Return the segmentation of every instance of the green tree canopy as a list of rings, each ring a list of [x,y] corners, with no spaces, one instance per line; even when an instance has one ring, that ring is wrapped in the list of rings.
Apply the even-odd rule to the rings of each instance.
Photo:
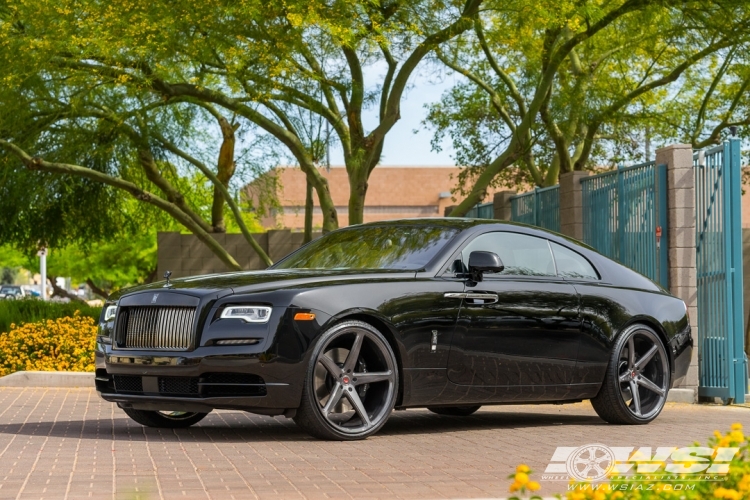
[[[22,90],[33,80],[43,80],[43,86],[67,87],[63,101],[69,113],[81,114],[88,127],[115,128],[135,145],[143,174],[164,194],[164,201],[149,192],[149,201],[160,206],[213,247],[209,232],[197,217],[197,207],[181,204],[176,182],[163,172],[164,166],[149,167],[148,146],[164,149],[200,170],[191,147],[186,151],[160,127],[179,113],[205,113],[223,116],[234,125],[252,124],[275,139],[301,167],[318,196],[324,215],[323,231],[338,227],[338,219],[325,179],[315,167],[318,145],[307,138],[293,118],[296,109],[315,114],[327,122],[344,154],[350,182],[349,221],[361,222],[368,177],[379,161],[386,136],[400,116],[400,103],[412,73],[425,56],[441,43],[470,28],[482,0],[390,2],[339,0],[333,2],[255,1],[237,3],[132,1],[109,3],[96,0],[63,0],[44,9],[23,1],[5,0],[0,28],[0,79],[9,91],[5,99],[25,99]],[[47,158],[48,152],[33,144],[18,145],[18,137],[4,132],[5,147],[18,156]],[[378,120],[372,130],[365,129],[363,113],[370,105],[378,109]],[[82,172],[24,159],[27,165],[81,176]],[[54,137],[60,131],[35,115],[35,123]],[[194,133],[180,130],[181,137],[194,139]],[[120,188],[133,191],[133,186],[117,183]],[[142,192],[146,185],[135,183]]]
[[[517,9],[486,9],[476,20],[473,28],[436,51],[436,60],[465,78],[430,109],[427,122],[436,129],[435,143],[448,134],[452,139],[458,163],[471,167],[462,172],[463,181],[471,177],[473,187],[452,214],[461,215],[483,198],[487,188],[498,182],[523,180],[539,186],[556,185],[559,174],[600,162],[636,156],[633,145],[642,142],[688,138],[697,146],[715,140],[723,129],[737,122],[736,117],[746,96],[743,64],[733,64],[734,74],[727,70],[721,78],[721,95],[711,89],[721,62],[746,53],[749,11],[744,4],[733,2],[542,2]],[[703,117],[702,99],[711,100]]]

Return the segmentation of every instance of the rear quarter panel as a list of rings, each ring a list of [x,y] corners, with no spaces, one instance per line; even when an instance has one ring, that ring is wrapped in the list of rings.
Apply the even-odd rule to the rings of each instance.
[[[624,328],[635,323],[642,323],[651,327],[661,336],[670,357],[670,365],[674,371],[674,354],[676,350],[679,336],[689,327],[685,309],[682,301],[661,291],[642,290],[603,283],[573,283],[580,296],[580,309],[582,332],[577,368],[579,381],[583,383],[601,382],[604,377],[613,343]]]

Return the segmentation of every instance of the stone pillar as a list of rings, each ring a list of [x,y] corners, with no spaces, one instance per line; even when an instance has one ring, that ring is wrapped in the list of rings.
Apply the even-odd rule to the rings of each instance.
[[[496,192],[493,198],[493,212],[494,210],[493,218],[497,220],[504,220],[511,221],[511,198],[517,194],[517,191],[505,190],[504,191]]]
[[[671,294],[683,300],[688,307],[694,343],[693,355],[687,377],[680,386],[670,391],[669,399],[674,401],[693,402],[697,400],[698,378],[698,331],[696,251],[695,182],[693,164],[693,151],[690,144],[677,144],[656,150],[656,165],[667,165],[668,213],[668,226],[669,288]]]
[[[572,171],[560,175],[560,223],[561,233],[579,240],[583,240],[583,214],[582,191],[581,180],[589,175],[589,171]]]

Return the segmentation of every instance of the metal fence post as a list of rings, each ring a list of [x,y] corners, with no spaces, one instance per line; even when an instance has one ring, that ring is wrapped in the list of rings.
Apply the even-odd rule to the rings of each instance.
[[[726,177],[729,183],[729,189],[726,193],[728,199],[726,205],[730,205],[730,217],[726,232],[730,235],[731,263],[731,287],[731,301],[732,341],[731,350],[732,374],[730,378],[734,380],[733,392],[730,384],[730,391],[733,395],[735,403],[744,403],[747,391],[748,377],[744,348],[743,313],[743,290],[741,204],[741,161],[740,138],[731,138],[728,143],[729,149],[729,167]]]

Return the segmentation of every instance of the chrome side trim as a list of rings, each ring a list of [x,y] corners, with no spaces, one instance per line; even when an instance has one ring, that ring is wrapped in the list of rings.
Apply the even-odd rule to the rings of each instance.
[[[486,304],[490,304],[498,302],[498,295],[493,293],[458,293],[451,292],[443,294],[445,298],[470,299],[484,300]]]

